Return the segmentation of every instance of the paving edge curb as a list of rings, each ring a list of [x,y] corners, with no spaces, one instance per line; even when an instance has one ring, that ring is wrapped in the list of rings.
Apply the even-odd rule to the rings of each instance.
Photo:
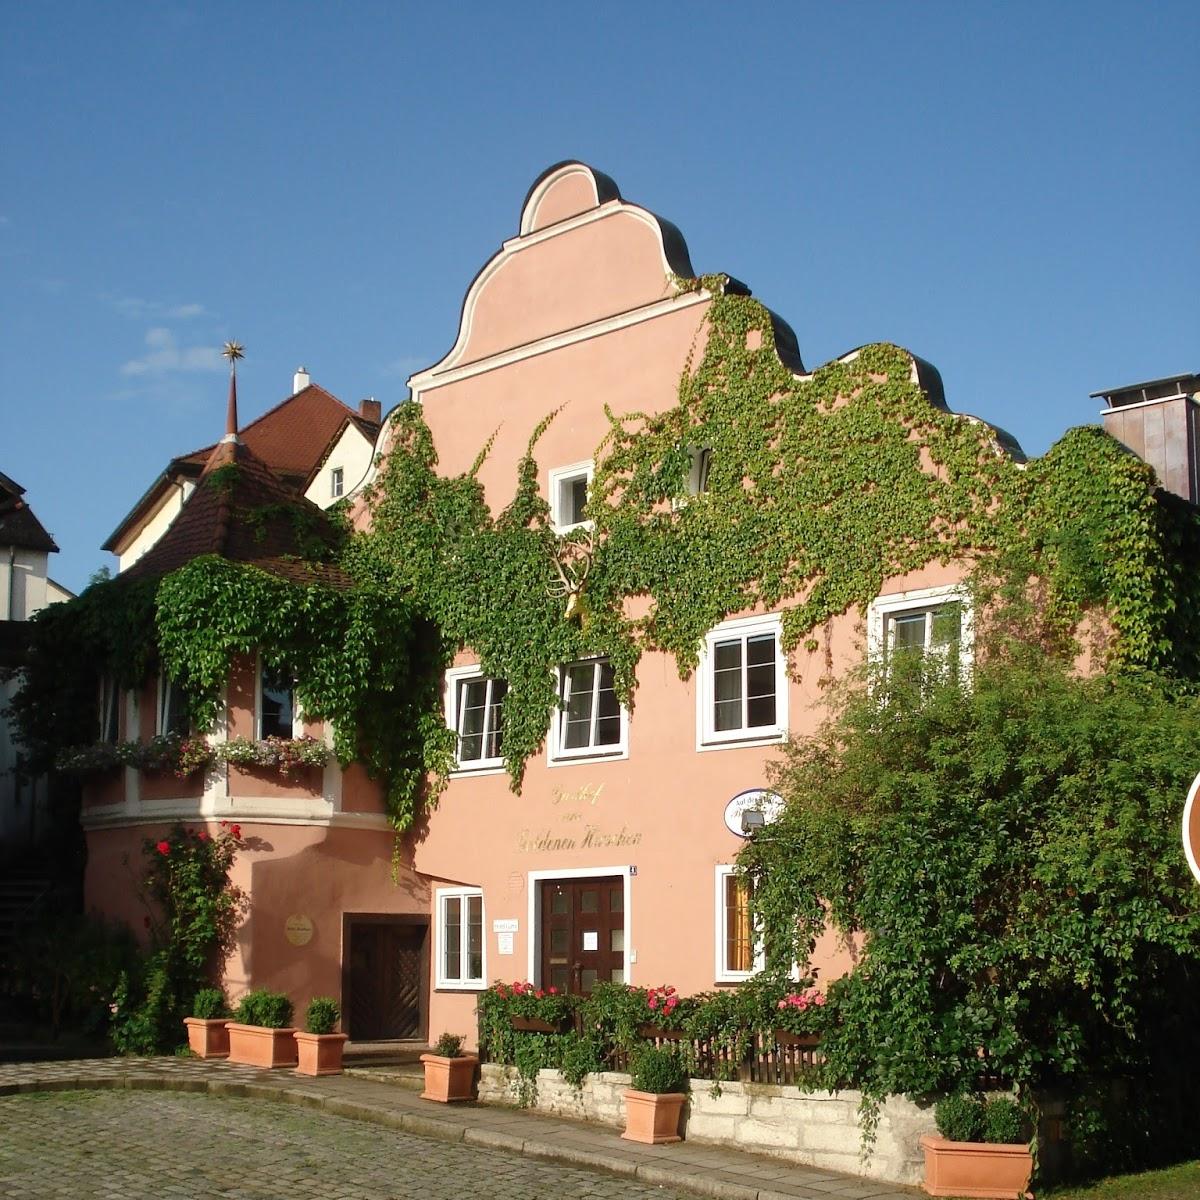
[[[114,1074],[96,1077],[64,1077],[42,1081],[32,1080],[0,1085],[0,1097],[46,1092],[107,1090],[172,1091],[291,1103],[351,1119],[434,1139],[505,1150],[530,1158],[573,1165],[719,1200],[763,1200],[781,1195],[769,1187],[762,1189],[688,1172],[688,1164],[674,1163],[669,1167],[640,1163],[598,1151],[566,1146],[487,1129],[475,1129],[461,1122],[430,1115],[382,1110],[370,1104],[320,1093],[295,1083],[241,1082],[213,1079],[171,1079],[157,1074]]]

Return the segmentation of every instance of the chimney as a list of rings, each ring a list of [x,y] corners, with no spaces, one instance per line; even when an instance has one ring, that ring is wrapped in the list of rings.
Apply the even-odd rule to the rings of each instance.
[[[293,395],[310,386],[310,377],[305,366],[300,366],[294,374],[293,387]]]
[[[1200,374],[1179,375],[1094,393],[1091,398],[1103,398],[1108,406],[1102,414],[1104,430],[1153,467],[1162,487],[1195,504],[1200,503]]]
[[[381,402],[372,397],[360,400],[359,407],[359,415],[369,421],[377,425],[381,423]]]

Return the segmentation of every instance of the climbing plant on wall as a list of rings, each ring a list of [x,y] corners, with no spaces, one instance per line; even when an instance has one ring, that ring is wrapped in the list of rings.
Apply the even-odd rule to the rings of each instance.
[[[535,449],[554,412],[532,430],[507,507],[491,513],[476,474],[492,446],[485,442],[473,467],[457,477],[438,474],[435,442],[418,405],[402,405],[393,416],[386,456],[366,497],[371,528],[348,536],[335,554],[353,587],[286,581],[217,559],[197,559],[152,589],[91,593],[76,612],[103,611],[105,662],[131,629],[138,647],[121,671],[145,665],[156,644],[165,664],[193,693],[200,722],[210,721],[233,655],[260,647],[269,662],[292,664],[306,711],[333,719],[339,758],[360,757],[386,781],[393,824],[404,830],[436,795],[453,760],[453,740],[441,713],[441,674],[459,646],[469,648],[489,676],[505,679],[503,756],[515,789],[546,734],[556,702],[554,667],[591,654],[611,658],[621,699],[633,705],[636,664],[647,647],[670,652],[684,677],[695,667],[703,634],[728,615],[758,606],[782,612],[785,648],[817,651],[833,616],[867,606],[889,579],[936,561],[966,560],[997,607],[1023,612],[1047,648],[1069,655],[1080,618],[1096,609],[1112,663],[1198,673],[1200,588],[1189,566],[1200,549],[1196,511],[1155,491],[1150,469],[1097,429],[1072,430],[1044,458],[1023,466],[1008,456],[990,425],[949,412],[922,388],[913,356],[892,345],[872,345],[799,378],[779,361],[769,312],[750,297],[726,292],[723,276],[674,282],[712,296],[693,356],[682,373],[676,403],[656,413],[611,413],[586,511],[596,534],[568,533],[564,540],[593,561],[571,615],[553,586],[564,548],[539,489]],[[688,496],[694,457],[708,451],[707,489]]]

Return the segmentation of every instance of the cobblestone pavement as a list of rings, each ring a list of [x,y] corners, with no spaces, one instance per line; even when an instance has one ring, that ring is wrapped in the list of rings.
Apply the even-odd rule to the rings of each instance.
[[[700,1195],[721,1200],[913,1200],[913,1189],[794,1164],[729,1148],[690,1142],[655,1146],[626,1142],[614,1128],[494,1105],[430,1103],[412,1091],[356,1073],[318,1078],[194,1058],[107,1059],[0,1064],[0,1200],[44,1200],[227,1197],[238,1200],[284,1197],[341,1199],[470,1196],[474,1199]],[[329,1161],[314,1148],[321,1140],[336,1156]],[[403,1146],[384,1166],[383,1148]],[[237,1105],[237,1117],[226,1120],[218,1114]],[[168,1114],[203,1113],[189,1121]]]
[[[538,1162],[499,1150],[428,1139],[290,1105],[207,1095],[125,1091],[35,1093],[0,1098],[0,1195],[7,1200],[159,1200],[410,1200],[457,1200],[464,1195],[501,1200],[570,1200],[653,1197],[675,1200],[680,1194],[564,1164]]]

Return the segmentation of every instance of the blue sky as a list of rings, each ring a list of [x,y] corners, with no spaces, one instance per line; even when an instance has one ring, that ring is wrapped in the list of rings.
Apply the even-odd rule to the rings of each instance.
[[[74,589],[111,558],[99,546],[170,457],[215,440],[223,426],[225,379],[217,349],[230,336],[247,345],[239,386],[243,421],[285,398],[297,365],[349,404],[373,394],[389,409],[404,397],[406,376],[439,358],[453,341],[465,286],[516,225],[527,186],[551,162],[579,157],[614,176],[625,197],[673,219],[687,238],[696,270],[733,273],[793,325],[810,368],[867,341],[896,341],[939,366],[951,406],[998,422],[1039,455],[1068,427],[1098,419],[1092,390],[1200,367],[1196,201],[1200,179],[1199,5],[1178,3],[600,4],[55,3],[5,4],[0,56],[0,470],[18,480],[61,548],[50,573]]]

